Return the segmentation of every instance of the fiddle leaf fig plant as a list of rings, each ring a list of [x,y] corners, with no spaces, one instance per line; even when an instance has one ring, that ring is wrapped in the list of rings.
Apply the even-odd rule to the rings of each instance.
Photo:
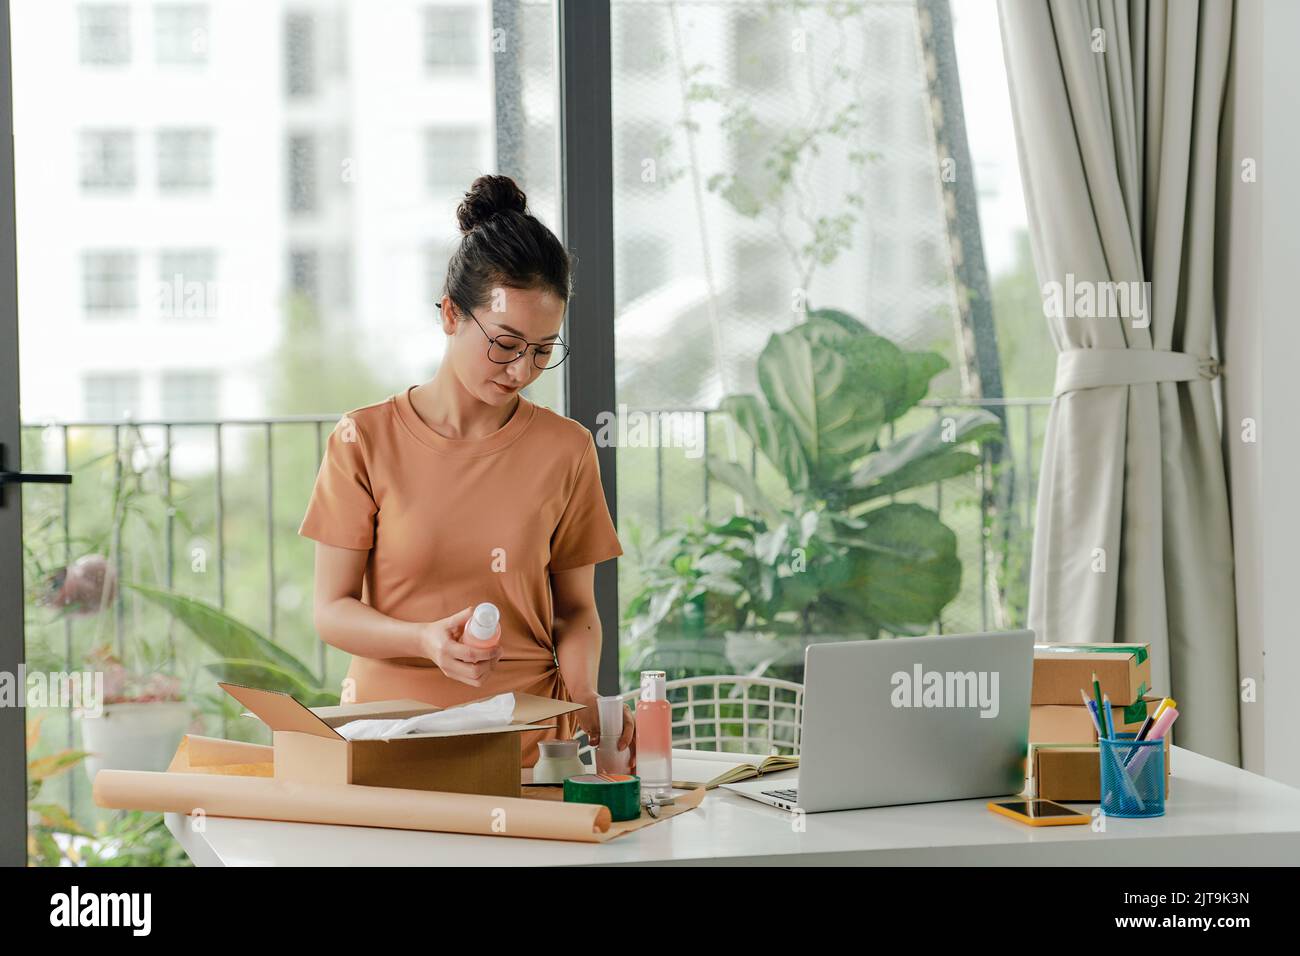
[[[662,535],[641,557],[643,584],[624,616],[634,640],[666,621],[707,630],[761,630],[778,634],[849,633],[868,636],[924,633],[960,589],[961,571],[955,536],[934,511],[919,504],[888,501],[890,495],[972,471],[981,459],[969,446],[1001,436],[999,419],[981,409],[940,419],[896,440],[886,441],[887,428],[925,397],[931,379],[948,365],[939,354],[903,350],[842,311],[816,310],[794,329],[772,335],[757,362],[761,395],[728,395],[719,405],[748,436],[785,485],[776,501],[739,465],[710,456],[709,474],[739,494],[749,512],[719,524],[700,520]]]

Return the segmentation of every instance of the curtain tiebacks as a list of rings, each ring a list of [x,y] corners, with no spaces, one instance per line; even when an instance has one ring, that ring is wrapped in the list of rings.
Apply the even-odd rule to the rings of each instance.
[[[1066,350],[1058,354],[1055,380],[1054,397],[1076,390],[1100,387],[1201,380],[1209,381],[1218,376],[1220,369],[1217,360],[1182,352],[1139,349],[1101,349],[1082,348]]]

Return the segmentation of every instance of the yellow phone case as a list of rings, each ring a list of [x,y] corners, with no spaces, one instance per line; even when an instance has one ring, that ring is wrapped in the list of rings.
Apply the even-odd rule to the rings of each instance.
[[[1038,827],[1040,826],[1081,825],[1090,823],[1090,817],[1086,814],[1080,813],[1070,816],[1046,818],[1033,818],[1025,816],[1003,807],[995,802],[988,802],[987,809],[1026,825]],[[1033,800],[1025,800],[1020,802],[1036,802]]]

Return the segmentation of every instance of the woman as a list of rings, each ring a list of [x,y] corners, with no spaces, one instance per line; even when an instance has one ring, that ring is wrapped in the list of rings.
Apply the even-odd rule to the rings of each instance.
[[[444,707],[510,691],[581,702],[585,709],[558,717],[555,730],[520,733],[524,767],[536,763],[539,739],[573,737],[576,722],[599,742],[596,689],[602,630],[594,602],[594,565],[623,553],[603,495],[594,442],[586,427],[524,399],[521,390],[567,354],[559,335],[571,287],[569,256],[555,235],[527,211],[525,195],[508,176],[480,176],[456,211],[462,238],[448,265],[439,315],[448,348],[432,380],[346,414],[332,433],[299,534],[316,540],[314,623],[322,639],[352,655],[344,700],[417,699]],[[490,652],[461,643],[462,632],[474,605],[488,600],[501,608],[501,641]],[[633,744],[632,713],[625,707],[619,750]]]

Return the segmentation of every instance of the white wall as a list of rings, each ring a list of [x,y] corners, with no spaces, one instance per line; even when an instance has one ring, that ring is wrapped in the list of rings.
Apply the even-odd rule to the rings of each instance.
[[[1296,642],[1297,570],[1300,566],[1300,504],[1295,476],[1300,475],[1300,446],[1295,439],[1300,382],[1294,363],[1300,352],[1300,326],[1296,319],[1295,266],[1300,259],[1300,198],[1290,166],[1300,147],[1300,134],[1294,120],[1300,89],[1300,58],[1295,57],[1292,40],[1300,34],[1300,5],[1276,0],[1239,0],[1234,38],[1234,77],[1229,92],[1220,159],[1224,177],[1218,213],[1218,306],[1224,362],[1224,447],[1230,475],[1237,574],[1239,677],[1255,682],[1257,699],[1240,704],[1243,766],[1253,771],[1300,787],[1300,649]],[[1257,165],[1257,182],[1241,182],[1242,161],[1254,159]],[[1243,441],[1243,423],[1248,418],[1258,423],[1258,441]]]

